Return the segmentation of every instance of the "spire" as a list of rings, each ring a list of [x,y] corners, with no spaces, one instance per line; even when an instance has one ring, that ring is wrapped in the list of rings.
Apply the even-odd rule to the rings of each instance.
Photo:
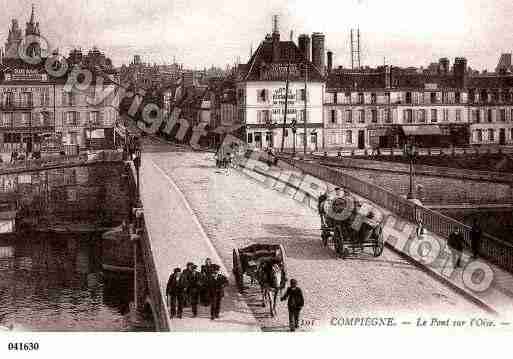
[[[32,9],[30,21],[31,24],[34,24],[35,14],[34,15],[35,11],[35,6],[36,5],[32,4]]]

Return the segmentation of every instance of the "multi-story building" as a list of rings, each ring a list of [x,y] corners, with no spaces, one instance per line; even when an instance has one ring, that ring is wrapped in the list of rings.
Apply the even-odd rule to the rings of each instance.
[[[315,150],[323,147],[320,141],[323,137],[323,97],[325,84],[321,69],[314,65],[293,41],[280,41],[280,35],[276,22],[273,34],[268,35],[251,57],[247,64],[239,66],[239,70],[236,87],[237,91],[237,103],[239,110],[239,118],[245,127],[245,138],[248,145],[255,148],[280,148],[283,139],[285,148],[302,148],[305,140],[309,150]],[[325,61],[319,57],[324,56],[324,43],[322,35],[316,32],[315,37],[315,63],[323,66]],[[291,123],[296,123],[296,135],[291,128]],[[306,135],[304,130],[306,120]],[[283,124],[286,117],[285,127]]]
[[[29,64],[17,56],[13,46],[20,46],[18,35],[21,30],[17,26],[17,21],[13,21],[6,48],[12,56],[4,58],[0,68],[0,152],[9,152],[15,149],[30,152],[45,148],[47,144],[53,148],[62,149],[65,144],[76,150],[83,149],[99,149],[114,147],[114,130],[118,115],[118,91],[108,91],[109,85],[113,85],[116,75],[112,70],[110,60],[97,50],[90,51],[87,56],[83,57],[75,51],[68,60],[69,72],[62,77],[54,78],[46,72],[44,64],[46,57],[39,65]],[[93,72],[92,81],[88,89],[84,91],[72,87],[70,92],[66,85],[69,73],[77,67],[93,69],[102,64],[102,90],[106,90],[110,94],[102,101],[96,101],[96,80],[99,75]],[[34,11],[27,25],[27,35],[39,34],[39,24],[34,21]],[[29,50],[38,55],[44,55],[39,48],[33,47]]]
[[[418,146],[451,146],[493,144],[513,144],[513,76],[505,74],[496,74],[485,76],[468,76],[466,59],[457,58],[451,72],[446,59],[442,59],[437,73],[416,73],[386,66],[374,70],[360,71],[333,71],[328,75],[324,106],[325,148],[358,148],[399,147],[409,139],[413,139]]]

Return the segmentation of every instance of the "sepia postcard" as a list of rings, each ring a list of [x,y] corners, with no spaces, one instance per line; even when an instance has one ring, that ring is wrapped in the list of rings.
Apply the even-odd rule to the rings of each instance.
[[[209,356],[215,348],[238,344],[227,356],[265,355],[264,346],[277,338],[292,348],[305,348],[302,356],[325,355],[311,350],[327,341],[370,350],[381,348],[383,355],[407,346],[396,339],[432,336],[441,342],[462,340],[472,356],[473,339],[484,336],[506,347],[513,330],[513,32],[511,1],[299,0],[72,0],[0,0],[0,331],[0,352],[10,357],[24,352],[43,357],[124,347],[126,358],[156,339],[160,348],[177,345],[178,339]],[[423,354],[461,346],[422,344]],[[286,350],[274,356],[298,355]],[[68,349],[59,348],[57,342],[68,342]]]

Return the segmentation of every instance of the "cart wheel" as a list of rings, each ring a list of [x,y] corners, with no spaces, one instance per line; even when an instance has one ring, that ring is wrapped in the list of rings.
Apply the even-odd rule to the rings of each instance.
[[[240,293],[244,292],[243,291],[243,275],[240,257],[240,254],[238,249],[234,249],[233,252],[233,273],[235,277],[236,283]]]
[[[383,232],[382,227],[379,227],[378,232],[376,237],[377,237],[375,245],[373,248],[373,253],[374,257],[379,257],[382,253],[384,249],[384,247]]]

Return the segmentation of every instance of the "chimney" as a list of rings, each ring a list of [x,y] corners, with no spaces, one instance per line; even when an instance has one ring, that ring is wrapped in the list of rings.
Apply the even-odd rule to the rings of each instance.
[[[272,62],[278,62],[280,58],[280,40],[279,23],[279,19],[278,15],[274,15],[273,18],[273,23],[272,44]]]
[[[307,34],[303,34],[299,36],[298,41],[298,45],[300,50],[303,54],[305,58],[308,62],[311,61],[311,47],[310,36]]]
[[[328,74],[331,73],[333,66],[333,53],[332,51],[328,51],[327,54],[327,70]]]
[[[456,57],[454,63],[454,76],[456,80],[457,87],[463,87],[465,86],[465,82],[467,66],[467,59],[462,57]]]
[[[323,75],[325,71],[325,35],[318,32],[312,33],[312,61],[315,66],[320,70]]]
[[[439,73],[442,75],[447,75],[449,72],[450,62],[448,58],[440,58],[439,61]]]

